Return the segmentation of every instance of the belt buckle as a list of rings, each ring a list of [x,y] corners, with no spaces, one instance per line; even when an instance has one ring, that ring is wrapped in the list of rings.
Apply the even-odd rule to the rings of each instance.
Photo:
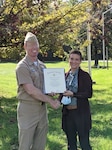
[[[67,108],[68,110],[72,110],[77,109],[77,106],[68,105]]]

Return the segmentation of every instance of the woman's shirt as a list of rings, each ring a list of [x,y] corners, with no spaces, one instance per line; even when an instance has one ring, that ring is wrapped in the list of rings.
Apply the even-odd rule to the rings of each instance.
[[[78,73],[79,69],[78,69],[73,73],[70,71],[66,79],[66,86],[67,90],[69,90],[73,92],[74,93],[76,93],[78,89]],[[68,105],[76,105],[77,107],[77,98],[75,97],[71,97],[71,103]]]

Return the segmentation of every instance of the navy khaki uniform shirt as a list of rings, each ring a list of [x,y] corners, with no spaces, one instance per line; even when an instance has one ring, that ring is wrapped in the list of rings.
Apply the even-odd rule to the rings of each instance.
[[[38,102],[38,101],[28,94],[24,89],[22,85],[25,84],[32,84],[37,88],[41,90],[43,93],[43,86],[44,82],[43,73],[43,68],[46,68],[44,64],[40,61],[37,59],[36,63],[32,62],[29,58],[30,57],[26,56],[18,63],[16,70],[17,81],[18,87],[18,91],[17,98],[20,100],[22,100],[34,102]]]

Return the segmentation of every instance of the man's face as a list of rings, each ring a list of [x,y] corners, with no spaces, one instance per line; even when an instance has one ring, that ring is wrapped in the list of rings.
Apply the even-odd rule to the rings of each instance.
[[[37,56],[39,52],[39,48],[37,43],[35,42],[26,42],[24,46],[24,47],[26,51],[27,55],[33,58],[33,57],[37,57]]]

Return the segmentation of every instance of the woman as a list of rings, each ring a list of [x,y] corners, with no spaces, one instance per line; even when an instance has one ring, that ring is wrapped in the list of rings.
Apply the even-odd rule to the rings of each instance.
[[[62,100],[63,105],[62,114],[62,127],[67,137],[68,145],[68,150],[77,150],[77,135],[78,135],[80,146],[82,150],[92,150],[92,149],[89,142],[89,132],[91,128],[91,119],[90,108],[89,104],[88,99],[92,97],[92,81],[90,75],[86,72],[81,69],[80,66],[82,58],[82,56],[80,52],[78,51],[71,51],[69,58],[70,69],[66,75],[66,83],[67,91],[64,92]],[[67,99],[65,104],[64,102],[65,102],[65,98],[69,98],[68,103],[67,105]]]

